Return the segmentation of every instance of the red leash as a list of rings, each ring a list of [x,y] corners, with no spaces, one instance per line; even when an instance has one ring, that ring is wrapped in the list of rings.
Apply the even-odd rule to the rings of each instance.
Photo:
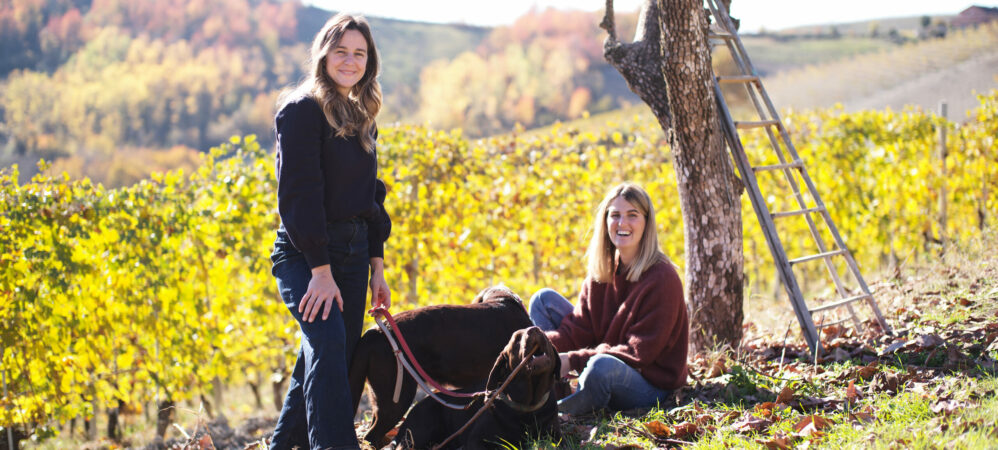
[[[479,394],[460,393],[451,391],[445,388],[430,377],[423,369],[413,355],[407,343],[404,339],[395,321],[387,309],[380,305],[371,309],[368,313],[374,316],[381,315],[386,319],[391,327],[392,332],[395,336],[409,360],[421,377],[441,393],[454,397],[474,397]]]

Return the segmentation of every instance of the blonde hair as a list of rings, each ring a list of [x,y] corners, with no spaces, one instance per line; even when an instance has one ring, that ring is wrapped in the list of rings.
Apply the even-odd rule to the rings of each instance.
[[[280,109],[292,100],[305,96],[311,96],[320,105],[328,123],[335,129],[337,137],[358,136],[363,148],[369,152],[373,152],[375,147],[375,119],[382,107],[382,93],[377,77],[380,67],[380,61],[368,22],[362,17],[343,13],[339,13],[327,21],[313,40],[308,61],[306,65],[308,71],[305,77],[298,85],[284,91],[279,97],[278,104]],[[367,62],[364,75],[352,88],[348,97],[340,93],[335,82],[326,71],[326,60],[328,53],[338,45],[347,30],[355,30],[360,32],[366,40],[367,48]]]
[[[591,278],[598,282],[609,282],[613,278],[616,260],[616,248],[610,239],[606,221],[610,204],[620,196],[639,210],[646,220],[644,230],[635,259],[627,269],[626,280],[636,282],[647,269],[660,261],[669,261],[659,247],[654,209],[649,195],[638,185],[626,182],[610,189],[597,208],[590,243],[586,253],[588,273]]]

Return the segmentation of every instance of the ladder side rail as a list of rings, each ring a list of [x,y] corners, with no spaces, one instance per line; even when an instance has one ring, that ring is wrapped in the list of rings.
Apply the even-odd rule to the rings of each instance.
[[[765,93],[761,80],[757,83],[753,83],[761,96],[766,100],[769,116],[777,120],[781,136],[789,149],[792,144],[788,134],[783,126],[782,122]],[[744,60],[731,42],[733,40],[740,44],[740,39],[737,33],[732,33],[733,39],[726,40],[726,45],[732,57],[742,74],[752,70],[751,65]],[[834,264],[829,258],[823,258],[826,268],[832,279],[840,298],[846,298],[848,293]],[[790,185],[798,205],[802,210],[808,208],[802,195],[791,168],[785,168],[781,170]],[[813,218],[808,214],[804,214],[811,235],[818,247],[820,254],[828,251]],[[781,164],[787,164],[787,160],[771,127],[765,127],[770,142]],[[754,89],[750,86],[746,86],[749,96],[761,119],[767,118]],[[846,304],[847,310],[857,329],[862,329],[861,322],[850,304]],[[803,172],[807,171],[803,164],[798,169]],[[798,155],[793,160],[801,160]],[[845,248],[839,245],[840,250]]]
[[[776,232],[775,226],[762,198],[754,174],[742,148],[729,112],[721,94],[719,85],[715,79],[714,88],[717,105],[722,114],[720,118],[727,142],[744,183],[748,189],[748,194],[777,267],[781,279],[789,297],[803,334],[812,352],[820,351],[821,345],[818,334],[801,292],[795,276],[789,264],[784,250]]]

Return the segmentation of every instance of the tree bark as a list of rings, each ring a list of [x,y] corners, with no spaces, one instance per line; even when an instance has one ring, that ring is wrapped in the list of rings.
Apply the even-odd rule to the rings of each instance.
[[[694,353],[726,345],[736,347],[742,336],[744,274],[740,193],[741,189],[725,147],[714,96],[710,50],[707,41],[708,24],[701,0],[646,0],[642,8],[637,34],[632,44],[620,44],[615,37],[612,0],[607,0],[606,14],[600,26],[610,34],[604,44],[604,56],[624,77],[631,89],[650,106],[666,134],[672,150],[684,227],[687,305],[691,326],[690,340]]]

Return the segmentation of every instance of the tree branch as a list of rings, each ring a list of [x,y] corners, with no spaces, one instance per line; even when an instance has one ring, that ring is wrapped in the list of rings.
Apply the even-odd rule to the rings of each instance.
[[[620,42],[616,39],[613,0],[606,0],[606,10],[600,26],[610,34],[604,42],[604,57],[616,70],[622,74],[630,90],[639,96],[652,110],[664,130],[671,128],[672,117],[668,101],[665,79],[662,69],[667,55],[662,53],[659,5],[656,0],[645,0],[641,8],[634,42],[626,44]]]
[[[616,42],[615,20],[614,17],[613,0],[606,0],[605,12],[602,20],[599,25],[599,27],[605,30],[609,34],[608,41]]]

